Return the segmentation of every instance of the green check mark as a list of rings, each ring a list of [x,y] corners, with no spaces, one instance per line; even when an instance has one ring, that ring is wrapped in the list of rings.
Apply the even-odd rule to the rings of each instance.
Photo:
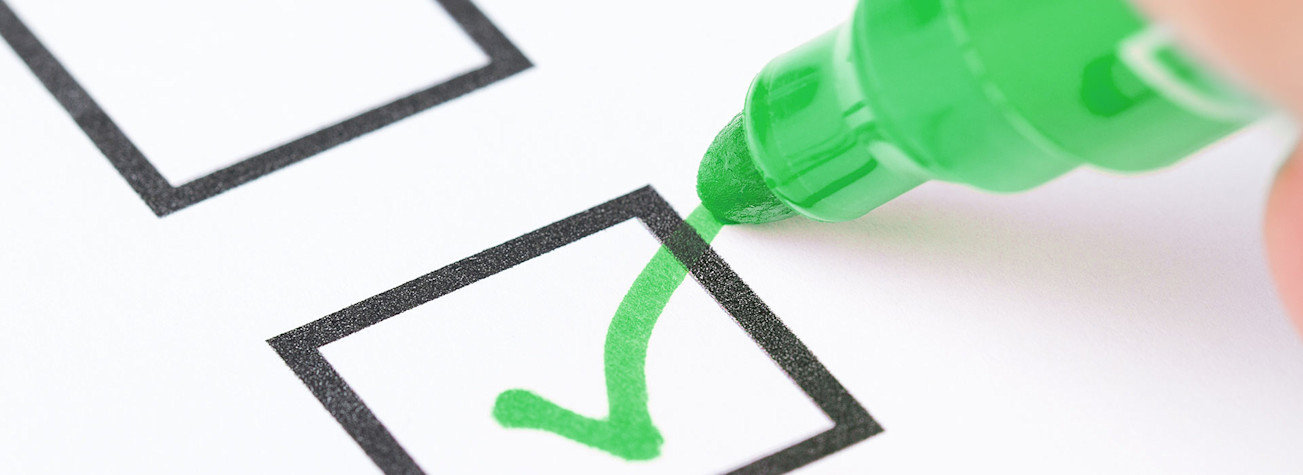
[[[608,415],[601,419],[584,416],[562,407],[528,390],[513,389],[499,393],[493,409],[493,416],[503,427],[545,430],[628,460],[648,460],[658,456],[663,438],[652,422],[648,407],[645,366],[648,343],[654,326],[673,293],[684,280],[688,271],[667,247],[661,246],[648,264],[637,277],[620,304],[608,329],[604,347],[605,378],[608,401]],[[703,207],[699,207],[685,220],[707,244],[712,240],[723,226]]]

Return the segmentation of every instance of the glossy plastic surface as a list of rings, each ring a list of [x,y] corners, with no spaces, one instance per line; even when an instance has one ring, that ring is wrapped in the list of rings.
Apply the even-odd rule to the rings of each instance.
[[[1162,30],[1151,27],[1123,0],[861,0],[853,20],[770,62],[754,80],[744,112],[748,144],[767,185],[779,199],[809,218],[826,221],[851,220],[930,179],[964,183],[984,190],[1010,192],[1035,187],[1084,163],[1119,171],[1147,170],[1170,164],[1247,124],[1261,113],[1249,99],[1226,87],[1175,49]]]

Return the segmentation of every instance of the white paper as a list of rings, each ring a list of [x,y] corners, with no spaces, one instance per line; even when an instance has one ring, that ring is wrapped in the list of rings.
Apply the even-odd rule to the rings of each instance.
[[[376,466],[266,341],[455,262],[650,184],[684,217],[696,206],[694,174],[705,145],[741,106],[747,84],[766,60],[848,19],[854,2],[628,2],[477,0],[476,4],[535,66],[160,218],[153,213],[13,51],[0,47],[0,375],[0,473],[378,473]],[[1270,178],[1292,141],[1287,124],[1267,121],[1164,171],[1124,177],[1082,169],[1026,194],[994,195],[932,182],[854,222],[827,225],[795,220],[765,226],[725,228],[711,245],[886,431],[804,467],[809,473],[1298,473],[1303,464],[1303,344],[1275,298],[1260,244],[1261,212]],[[829,427],[830,423],[691,277],[676,292],[650,340],[647,367],[651,414],[666,440],[660,458],[632,463],[546,432],[500,428],[489,413],[498,391],[526,387],[589,416],[603,416],[602,341],[616,305],[657,246],[645,227],[631,220],[324,346],[321,352],[426,472],[717,472],[735,468]],[[404,0],[216,4],[6,0],[174,186],[483,64],[485,57],[431,0]],[[211,15],[245,27],[194,26]],[[184,51],[201,43],[213,61]],[[274,60],[297,47],[302,57]]]
[[[142,0],[108,2],[16,0],[11,3],[19,15],[175,186],[343,119],[482,65],[487,60],[434,1],[408,0],[373,2],[317,2],[310,4],[285,0],[250,0],[196,3]]]

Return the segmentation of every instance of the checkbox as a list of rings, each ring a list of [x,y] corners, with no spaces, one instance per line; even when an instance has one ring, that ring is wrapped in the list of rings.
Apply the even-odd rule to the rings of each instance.
[[[238,0],[214,3],[169,2],[158,0],[91,1],[0,0],[0,34],[144,201],[159,217],[181,209],[531,67],[528,59],[468,0],[401,0],[310,2],[291,0]]]
[[[368,395],[382,392],[375,382],[386,380],[359,373],[358,367],[401,372],[397,377],[425,377],[441,380],[451,373],[445,368],[478,363],[453,356],[406,359],[407,363],[393,365],[391,360],[367,362],[365,349],[412,338],[408,319],[479,319],[485,331],[498,333],[458,337],[467,341],[483,341],[509,333],[484,313],[427,311],[437,299],[459,300],[456,290],[490,285],[513,274],[508,271],[550,254],[567,252],[566,247],[603,232],[627,233],[630,228],[620,225],[636,220],[657,239],[648,246],[629,251],[639,259],[646,259],[660,242],[685,263],[703,292],[702,301],[713,301],[734,321],[724,328],[740,332],[759,361],[781,370],[777,378],[796,396],[780,407],[752,415],[754,424],[744,424],[740,431],[762,426],[779,411],[800,412],[800,404],[823,416],[828,423],[814,432],[793,432],[783,446],[756,447],[749,457],[725,465],[744,473],[772,473],[792,470],[879,433],[883,429],[710,247],[693,233],[674,234],[684,222],[654,190],[649,186],[529,233],[425,275],[269,340],[270,344],[342,427],[385,473],[420,473],[423,468],[440,472],[439,452],[444,447],[406,446],[400,439],[411,427],[423,425],[446,434],[458,434],[460,429],[433,419],[408,417],[379,395],[375,409],[364,402]],[[554,322],[580,338],[593,321],[569,319],[567,309],[539,309],[536,318]],[[555,446],[574,443],[540,431],[526,434],[498,427],[503,437],[526,437]],[[488,422],[491,394],[487,395],[483,407],[453,408],[478,413]],[[653,337],[650,352],[667,351],[674,346]],[[579,405],[600,418],[601,410],[590,400]],[[422,376],[409,373],[413,367],[434,367]],[[347,338],[373,341],[350,347]],[[613,291],[606,289],[590,293],[600,299]],[[530,286],[515,282],[503,288],[524,289]],[[388,319],[410,312],[401,319],[377,326]],[[392,431],[383,421],[389,420],[402,430]],[[705,433],[720,427],[691,427]],[[322,348],[338,341],[344,349]],[[450,403],[445,399],[434,398],[428,404]],[[761,388],[734,388],[761,392],[775,392]],[[606,322],[597,319],[597,330],[604,330]],[[656,371],[649,369],[651,384],[655,384]],[[650,395],[654,403],[658,389],[652,386]],[[590,387],[582,392],[604,394]],[[608,307],[612,302],[600,302],[596,307]],[[591,262],[614,262],[620,259],[604,259]],[[375,327],[359,337],[357,332]],[[572,264],[566,268],[590,268]],[[474,289],[460,293],[473,296]]]

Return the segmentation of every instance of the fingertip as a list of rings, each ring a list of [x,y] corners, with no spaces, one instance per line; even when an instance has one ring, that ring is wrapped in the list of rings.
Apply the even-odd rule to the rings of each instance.
[[[1279,171],[1269,196],[1265,215],[1264,238],[1270,267],[1276,283],[1278,294],[1298,330],[1303,334],[1303,158],[1303,149],[1299,149]]]

